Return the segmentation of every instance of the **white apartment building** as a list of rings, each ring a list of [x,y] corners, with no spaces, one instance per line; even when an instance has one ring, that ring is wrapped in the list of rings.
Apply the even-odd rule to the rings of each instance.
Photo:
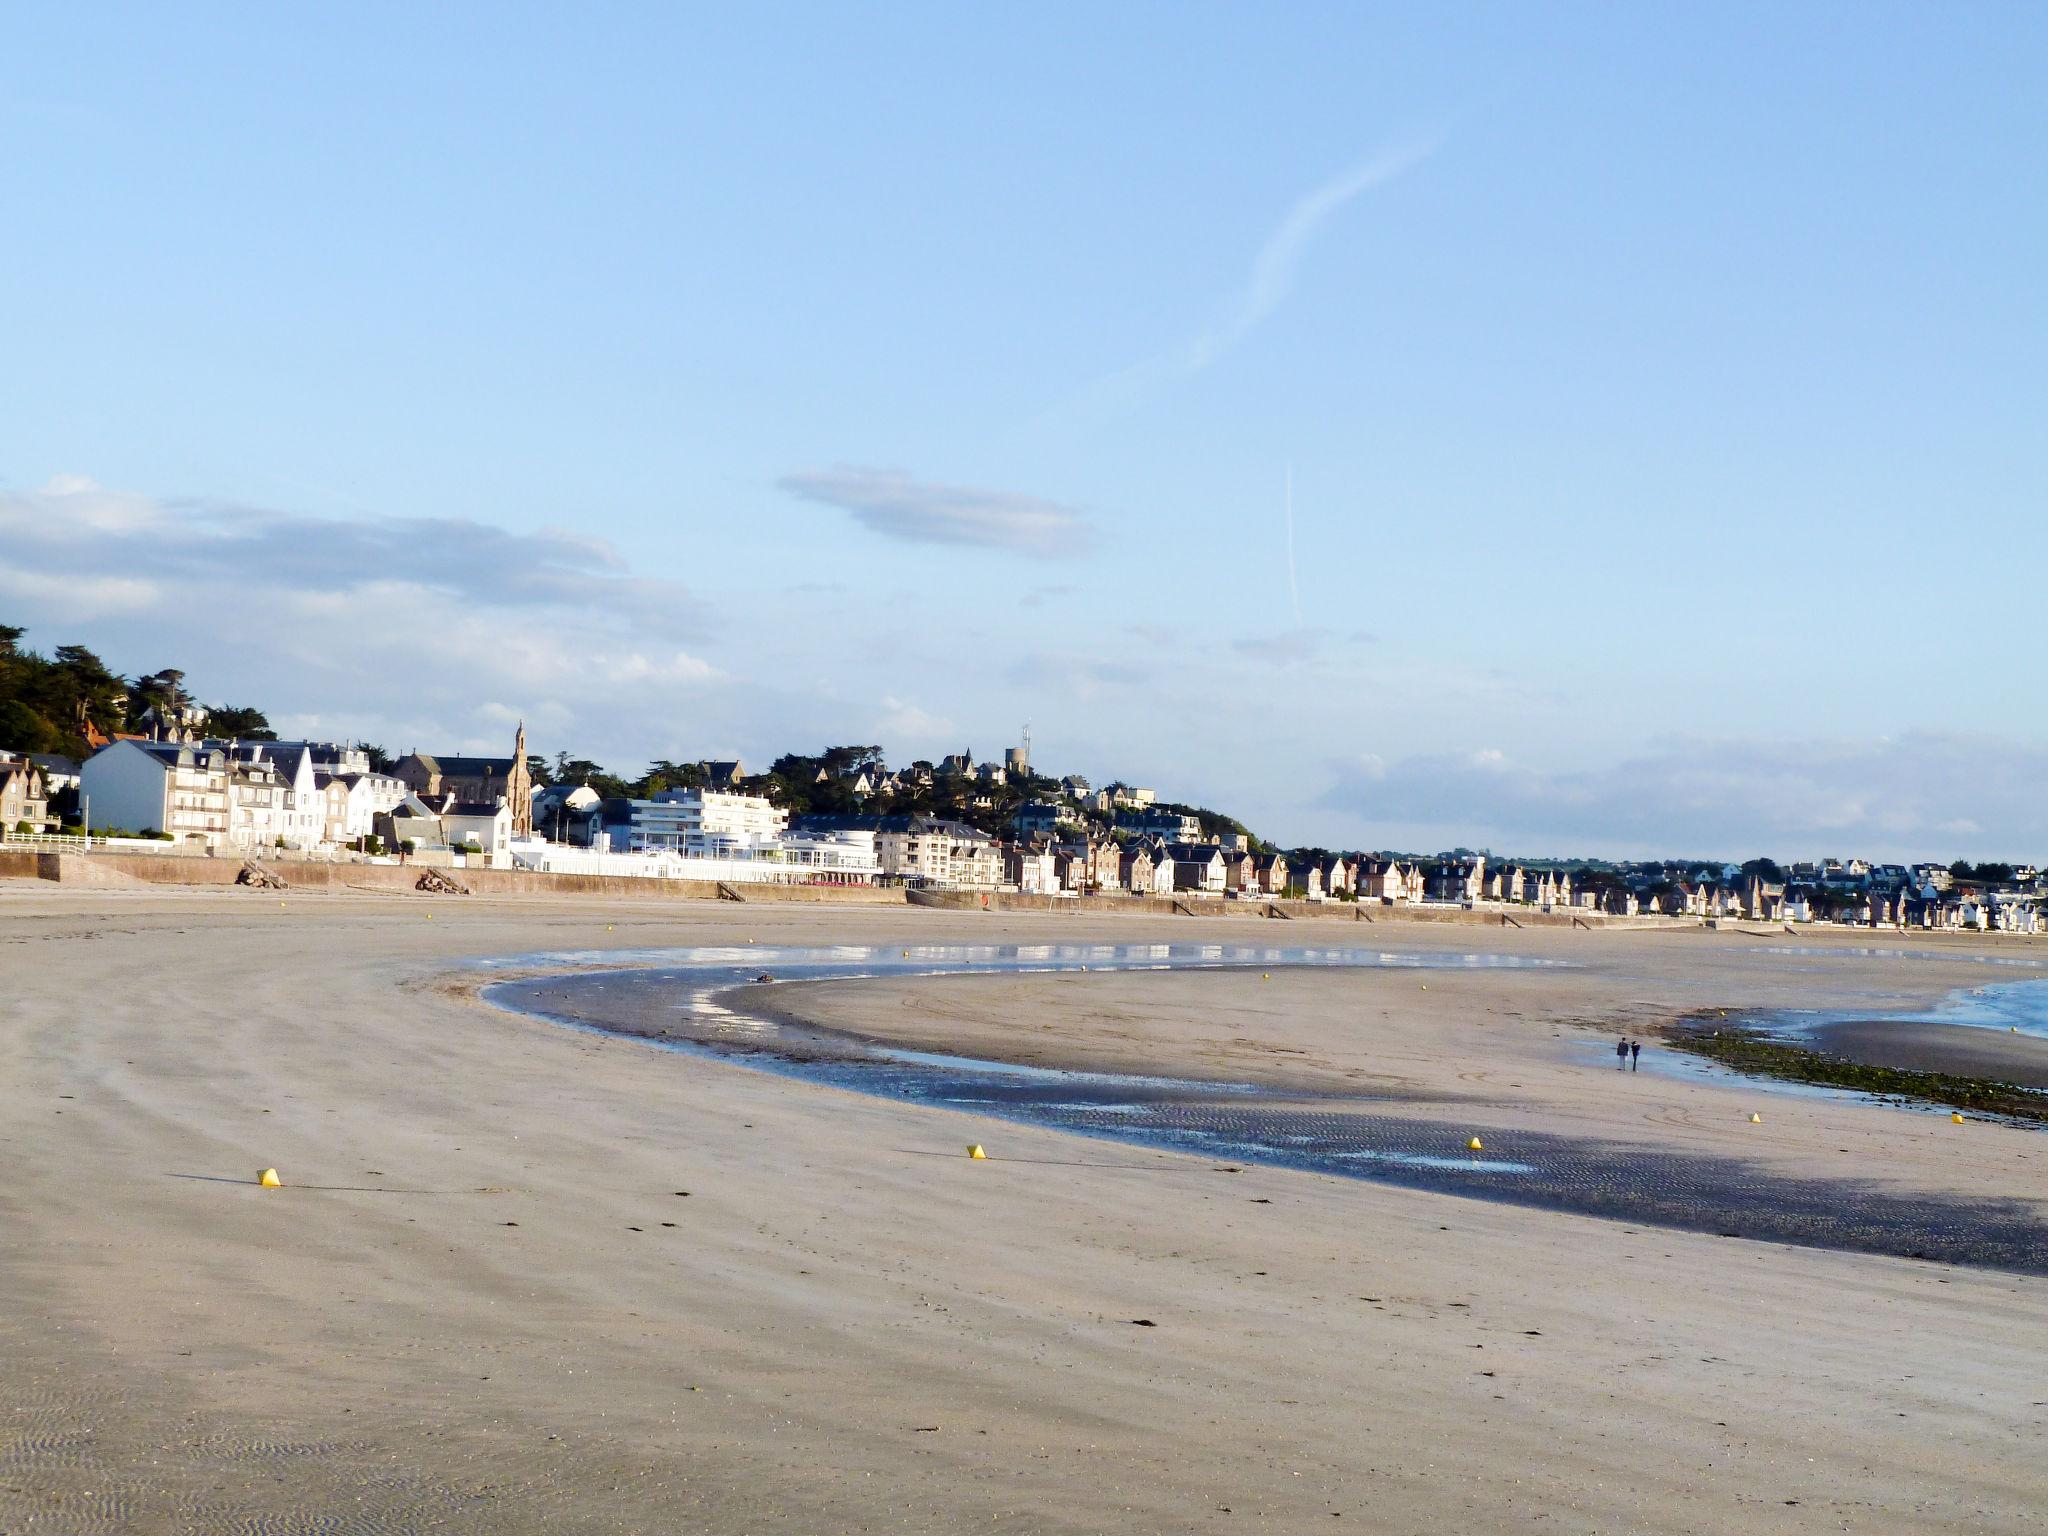
[[[761,796],[702,789],[666,791],[645,802],[633,802],[631,849],[664,847],[701,856],[725,855],[781,839],[788,825],[788,813]]]
[[[138,832],[163,832],[178,842],[215,849],[228,843],[230,834],[229,763],[223,751],[181,743],[120,740],[88,759],[80,771],[80,795],[93,828],[117,828]]]

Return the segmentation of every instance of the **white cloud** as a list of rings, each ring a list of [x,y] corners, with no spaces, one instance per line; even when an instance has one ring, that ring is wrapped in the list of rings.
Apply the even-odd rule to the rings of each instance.
[[[2048,807],[2038,788],[2048,777],[2048,745],[1985,737],[1917,731],[1894,738],[1816,741],[1671,739],[1618,762],[1590,768],[1558,767],[1519,759],[1498,749],[1414,756],[1389,763],[1371,754],[1344,763],[1323,802],[1373,825],[1432,830],[1441,841],[1488,844],[1526,855],[1588,853],[1808,857],[1833,854],[1894,858],[2011,857],[2038,859],[2048,852]]]
[[[1148,666],[1081,653],[1065,652],[1037,652],[1023,656],[1009,666],[1004,675],[1011,684],[1085,702],[1128,691],[1147,683],[1154,674]]]
[[[928,745],[949,735],[954,729],[953,722],[948,718],[931,713],[911,702],[889,695],[881,700],[882,713],[875,723],[874,732],[879,738]]]
[[[84,574],[56,575],[0,565],[0,594],[29,608],[73,620],[142,609],[157,601],[161,592],[153,582],[132,578]]]
[[[656,633],[685,637],[703,632],[703,607],[678,584],[631,576],[618,552],[602,541],[559,530],[520,535],[492,525],[454,518],[321,518],[207,501],[167,501],[107,490],[80,476],[59,476],[37,492],[0,492],[0,580],[19,590],[39,580],[62,582],[71,590],[68,617],[92,617],[95,588],[107,609],[130,609],[151,596],[131,587],[109,585],[110,572],[153,583],[161,594],[191,598],[213,588],[345,595],[400,584],[421,594],[422,614],[452,603],[606,613]]]
[[[1088,544],[1088,531],[1080,512],[1056,503],[1022,495],[917,481],[900,471],[840,465],[830,470],[791,473],[777,482],[782,489],[803,499],[845,510],[870,530],[906,542],[1001,549],[1045,559],[1079,554]]]

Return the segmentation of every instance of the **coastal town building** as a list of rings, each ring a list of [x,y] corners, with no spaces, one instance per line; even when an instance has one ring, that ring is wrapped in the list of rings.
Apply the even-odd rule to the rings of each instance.
[[[705,789],[666,791],[647,799],[605,799],[596,807],[592,843],[602,842],[612,852],[666,851],[703,856],[728,854],[776,839],[789,823],[789,816],[765,797]]]
[[[393,766],[392,772],[411,793],[429,799],[452,795],[461,802],[472,803],[503,799],[511,809],[515,835],[526,836],[533,832],[531,804],[533,786],[523,721],[516,730],[513,755],[507,758],[410,753]]]
[[[211,850],[228,844],[230,832],[229,762],[221,750],[177,742],[154,742],[126,739],[112,743],[87,760],[81,771],[79,791],[83,811],[93,826],[168,835],[174,842]]]
[[[501,799],[484,802],[467,802],[451,799],[440,810],[441,841],[453,850],[482,856],[487,867],[501,867],[509,862],[513,818],[511,808]]]
[[[444,838],[440,814],[417,795],[408,792],[400,802],[387,811],[377,814],[373,824],[373,833],[390,849],[401,852],[447,852],[447,844]]]
[[[46,830],[49,821],[48,808],[49,795],[48,782],[42,769],[29,757],[0,752],[0,833],[24,831],[34,833]]]
[[[1177,843],[1166,845],[1162,855],[1171,862],[1174,891],[1221,895],[1226,887],[1226,864],[1222,850],[1218,846]]]

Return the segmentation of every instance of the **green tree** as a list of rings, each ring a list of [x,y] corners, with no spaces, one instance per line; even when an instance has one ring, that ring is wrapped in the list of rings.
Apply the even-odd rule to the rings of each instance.
[[[277,735],[262,711],[255,708],[223,705],[209,709],[207,727],[209,736],[222,739],[261,741],[276,741]]]

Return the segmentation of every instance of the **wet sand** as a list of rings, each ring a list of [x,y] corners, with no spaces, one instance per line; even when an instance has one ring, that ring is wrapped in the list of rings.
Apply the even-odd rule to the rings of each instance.
[[[1202,922],[213,892],[81,893],[28,884],[0,893],[0,1530],[901,1531],[1492,1531],[2034,1530],[2048,1493],[2048,1284],[2025,1277],[1687,1234],[1130,1148],[809,1085],[518,1017],[477,1003],[466,959],[550,948],[1201,936]],[[1569,956],[1572,973],[1458,973],[1402,998],[1319,977],[1178,996],[1080,977],[1060,1008],[1095,1055],[1232,1069],[1297,1052],[1302,1080],[1401,1080],[1483,1123],[1623,1126],[1679,1146],[1737,1137],[1752,1156],[1810,1170],[1838,1157],[1905,1185],[2044,1197],[2040,1134],[1845,1104],[1770,1099],[1752,1136],[1743,1087],[1613,1073],[1595,1031],[1803,995],[1874,1010],[1989,978],[1960,945],[1917,963],[1761,954],[1726,936],[1457,934],[1455,942]],[[1064,1053],[1033,1008],[989,1005],[979,979],[931,983],[945,1018],[911,1032]],[[1378,942],[1430,948],[1445,936],[1390,930]],[[287,1181],[274,1193],[248,1182],[267,1164]]]
[[[1972,1027],[1893,1020],[1859,1020],[1819,1026],[1809,1033],[1808,1044],[1821,1052],[1862,1064],[1988,1078],[2025,1087],[2048,1089],[2048,1040]]]

